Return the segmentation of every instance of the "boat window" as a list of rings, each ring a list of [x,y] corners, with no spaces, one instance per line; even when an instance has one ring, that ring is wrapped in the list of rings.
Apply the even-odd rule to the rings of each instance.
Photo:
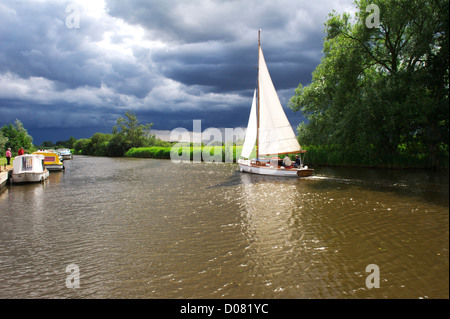
[[[22,171],[31,171],[32,169],[32,158],[30,157],[23,157],[22,160]]]
[[[55,162],[55,157],[53,156],[46,156],[44,161],[47,162]]]

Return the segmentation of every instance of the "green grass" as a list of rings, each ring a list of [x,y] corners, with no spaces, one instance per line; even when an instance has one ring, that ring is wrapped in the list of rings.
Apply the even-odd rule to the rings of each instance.
[[[188,156],[190,161],[199,159],[208,161],[225,162],[235,162],[241,151],[242,146],[225,147],[226,146],[186,146],[185,149],[174,147],[150,147],[132,148],[125,153],[126,157],[146,158],[167,159],[183,159],[187,160]],[[184,154],[184,158],[180,157]]]
[[[6,157],[0,157],[0,165],[2,166],[6,164],[7,162]],[[10,161],[10,165],[12,165],[14,157],[12,157]]]
[[[170,148],[162,147],[144,147],[140,148],[132,148],[125,153],[126,158],[127,157],[148,158],[170,159]]]

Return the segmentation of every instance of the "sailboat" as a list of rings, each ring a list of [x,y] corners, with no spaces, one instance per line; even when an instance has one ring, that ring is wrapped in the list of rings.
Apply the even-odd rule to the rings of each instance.
[[[252,104],[243,148],[238,163],[241,172],[245,172],[266,175],[304,177],[312,175],[314,171],[301,163],[298,167],[283,165],[282,160],[279,156],[298,153],[301,155],[306,152],[301,147],[298,141],[282,107],[278,95],[272,82],[264,57],[260,42],[260,29],[258,35],[258,85],[254,92]],[[252,159],[252,155],[256,144],[256,157]]]

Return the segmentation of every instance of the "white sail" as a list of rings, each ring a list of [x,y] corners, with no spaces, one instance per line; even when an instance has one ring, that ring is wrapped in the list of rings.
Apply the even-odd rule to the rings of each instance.
[[[272,81],[259,42],[259,32],[258,35],[259,58],[258,75],[258,97],[256,100],[256,90],[254,96],[244,144],[241,154],[241,156],[248,159],[238,159],[238,162],[240,171],[254,174],[293,177],[304,177],[311,176],[314,170],[302,165],[298,166],[287,166],[282,164],[276,159],[269,159],[260,158],[256,161],[249,159],[253,150],[256,140],[257,152],[257,157],[268,155],[277,155],[301,152],[301,148],[283,109]]]
[[[301,148],[297,140],[293,130],[287,118],[279,100],[277,93],[271,79],[263,54],[261,47],[259,49],[259,98],[259,126],[258,149],[259,155],[263,155],[282,154],[299,152]]]
[[[247,128],[245,139],[241,154],[241,157],[248,158],[249,158],[254,148],[256,142],[257,134],[257,125],[256,96],[256,89],[255,89],[252,103],[250,115],[248,123]]]

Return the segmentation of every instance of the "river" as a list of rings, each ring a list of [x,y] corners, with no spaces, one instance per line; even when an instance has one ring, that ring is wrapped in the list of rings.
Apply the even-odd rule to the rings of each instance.
[[[67,162],[65,172],[52,172],[46,183],[8,186],[0,193],[0,298],[284,298],[328,298],[449,298],[449,193],[448,174],[417,170],[391,170],[318,167],[313,177],[300,179],[253,175],[239,172],[237,164],[213,163],[173,163],[169,160],[114,158],[77,156]],[[78,283],[80,288],[69,288]]]

